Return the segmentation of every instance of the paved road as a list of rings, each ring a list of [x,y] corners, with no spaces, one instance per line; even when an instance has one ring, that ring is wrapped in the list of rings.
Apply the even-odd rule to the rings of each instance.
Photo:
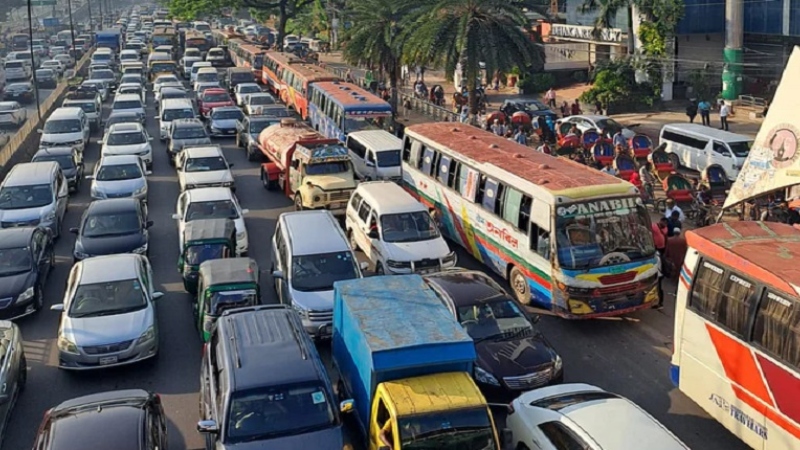
[[[46,310],[20,321],[30,368],[28,388],[21,398],[11,420],[4,448],[17,450],[30,447],[44,411],[60,402],[73,397],[106,390],[130,388],[146,388],[161,394],[169,421],[170,450],[201,449],[204,442],[195,430],[198,413],[200,342],[192,323],[188,295],[183,291],[180,277],[176,269],[178,236],[175,223],[171,218],[178,192],[174,169],[168,166],[164,145],[156,140],[154,144],[155,163],[150,182],[150,214],[155,223],[151,233],[150,255],[158,288],[167,294],[158,303],[162,352],[155,366],[144,365],[94,373],[66,373],[57,369],[56,331],[60,314]],[[745,446],[704,414],[696,405],[674,390],[668,379],[668,364],[672,319],[663,312],[646,311],[624,319],[583,322],[568,322],[546,317],[539,324],[564,358],[567,382],[590,382],[629,397],[662,421],[692,448],[706,450],[743,450]],[[265,192],[259,183],[257,164],[247,161],[243,152],[226,141],[225,154],[233,166],[242,207],[252,211],[247,218],[252,256],[267,269],[268,245],[278,214],[291,209],[291,201],[278,194]],[[66,277],[72,261],[73,236],[67,233],[68,228],[77,226],[81,213],[89,200],[87,183],[72,200],[63,227],[64,235],[57,244],[57,266],[46,288],[45,306],[60,302]],[[263,275],[264,297],[269,302],[276,301],[270,280]],[[99,153],[98,144],[92,144],[87,151],[87,168],[91,168]],[[466,267],[481,268],[474,260],[460,251],[460,262]],[[151,134],[157,136],[156,124],[151,118],[147,126]],[[323,347],[324,356],[330,352]]]

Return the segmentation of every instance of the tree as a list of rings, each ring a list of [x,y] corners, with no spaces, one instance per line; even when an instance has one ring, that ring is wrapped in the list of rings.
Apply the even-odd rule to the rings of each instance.
[[[293,34],[301,34],[318,38],[329,38],[328,34],[329,30],[329,21],[327,12],[321,0],[313,0],[312,4],[305,8],[294,17],[287,22],[287,31]]]
[[[404,53],[410,63],[442,65],[448,78],[453,76],[458,65],[462,68],[462,76],[467,82],[471,112],[476,113],[476,103],[475,88],[479,79],[480,63],[485,63],[487,74],[492,74],[499,70],[508,70],[516,66],[531,71],[541,70],[545,59],[543,46],[534,42],[526,32],[529,22],[522,8],[539,12],[546,17],[548,13],[540,7],[525,0],[437,0],[433,3],[422,6],[420,20],[410,21],[407,28],[409,34]]]
[[[394,112],[397,112],[398,100],[397,93],[399,88],[400,66],[405,36],[402,27],[403,21],[411,22],[410,17],[414,15],[416,6],[413,2],[405,0],[361,0],[352,3],[347,13],[353,25],[346,33],[343,55],[346,61],[354,65],[365,64],[370,67],[378,67],[388,75],[392,90],[391,104]]]
[[[308,5],[316,0],[222,0],[229,2],[234,1],[241,4],[241,6],[247,7],[258,11],[269,12],[278,16],[278,21],[275,27],[278,34],[277,41],[277,46],[282,46],[284,37],[286,34],[287,23],[290,18],[294,17]]]
[[[234,7],[238,6],[238,0],[171,0],[169,3],[169,12],[172,17],[182,20],[194,20],[200,17],[209,16],[217,16],[221,15],[221,10],[226,7]]]

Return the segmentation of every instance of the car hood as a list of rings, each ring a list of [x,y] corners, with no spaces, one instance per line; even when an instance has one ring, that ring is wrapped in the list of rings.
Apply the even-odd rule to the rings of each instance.
[[[80,252],[94,256],[127,253],[132,251],[141,247],[147,242],[146,235],[142,232],[118,236],[92,237],[81,236],[76,240],[75,249]]]
[[[91,346],[111,344],[139,338],[145,330],[155,323],[152,309],[148,306],[144,309],[129,313],[115,315],[80,318],[64,317],[62,324],[62,333],[79,346]]]
[[[80,140],[82,141],[84,137],[82,132],[76,132],[74,133],[43,133],[41,139],[44,142],[58,144],[63,143],[74,142]]]
[[[0,210],[0,221],[5,222],[17,223],[20,222],[29,222],[41,219],[43,214],[49,209],[49,205],[40,207],[19,209],[12,209]]]
[[[223,450],[275,450],[296,449],[305,448],[317,450],[342,450],[344,442],[342,426],[337,426],[330,428],[314,432],[277,438],[264,441],[248,442],[225,445]]]
[[[323,291],[307,292],[299,291],[292,289],[292,299],[304,309],[316,311],[329,311],[333,309],[333,303],[334,299],[333,290]]]
[[[171,142],[172,147],[180,149],[186,146],[194,145],[198,145],[211,144],[210,138],[204,137],[205,138],[181,139],[172,139]]]
[[[204,109],[211,109],[219,107],[234,106],[234,103],[231,101],[226,101],[224,102],[202,102],[202,105]]]
[[[137,154],[141,152],[144,152],[148,149],[149,145],[147,142],[142,144],[126,145],[105,145],[102,150],[101,154],[106,155],[126,155]]]
[[[556,355],[554,351],[540,334],[507,340],[496,341],[490,340],[483,341],[476,344],[477,361],[479,366],[491,373],[498,378],[510,376],[519,376],[531,373],[544,364],[552,363]]]
[[[211,120],[211,127],[221,129],[235,129],[237,124],[237,119],[219,119],[217,120]]]
[[[229,170],[222,170],[220,171],[199,172],[183,173],[184,180],[186,184],[211,184],[215,183],[232,182],[233,178]]]
[[[343,173],[341,176],[325,175],[309,175],[304,178],[304,183],[311,183],[325,190],[350,189],[355,188],[355,182],[351,174],[347,173]]]
[[[62,169],[62,171],[65,177],[69,179],[69,178],[73,178],[77,176],[78,170],[77,168],[72,168],[68,169]]]
[[[385,243],[384,248],[387,253],[387,258],[396,261],[417,261],[423,259],[436,259],[445,257],[451,252],[446,242],[441,237],[439,238],[414,242],[399,242]]]
[[[3,299],[11,297],[16,297],[32,285],[33,271],[20,274],[6,276],[0,275],[0,299]]]
[[[137,179],[112,181],[99,181],[95,180],[93,186],[95,189],[107,195],[122,194],[131,194],[146,184],[143,178],[135,178]]]

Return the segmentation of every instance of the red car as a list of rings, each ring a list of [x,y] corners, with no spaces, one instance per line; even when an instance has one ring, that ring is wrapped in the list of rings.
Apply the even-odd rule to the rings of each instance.
[[[209,114],[213,108],[228,106],[235,106],[235,103],[227,91],[224,89],[211,88],[213,89],[208,89],[203,92],[198,101],[198,105],[201,115],[205,117]]]

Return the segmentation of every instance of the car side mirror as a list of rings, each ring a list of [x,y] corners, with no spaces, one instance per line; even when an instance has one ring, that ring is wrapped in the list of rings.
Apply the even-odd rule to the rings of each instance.
[[[198,432],[205,433],[210,433],[215,434],[219,432],[218,424],[213,420],[204,420],[198,422],[197,427]]]
[[[57,304],[51,305],[50,309],[53,311],[63,311],[65,310],[64,305],[63,303],[59,303]]]
[[[353,411],[354,407],[354,400],[352,399],[347,399],[340,402],[340,412],[343,413],[349,413]]]
[[[159,120],[160,118],[160,116],[155,116],[154,118],[155,120]]]
[[[241,212],[242,215],[246,215],[250,213],[249,209],[243,209]]]
[[[175,213],[171,215],[172,219],[176,220],[180,220],[181,218],[179,214]]]
[[[152,296],[152,300],[157,300],[165,296],[163,292],[155,291],[157,292],[153,292]]]
[[[371,239],[379,239],[379,235],[378,230],[374,229],[373,229],[369,231],[368,236]]]
[[[272,277],[275,279],[284,279],[284,275],[282,271],[276,270],[272,272]]]
[[[92,175],[87,175],[86,174],[85,179],[90,180],[94,180],[94,176]]]
[[[145,228],[150,228],[154,225],[154,221],[150,220],[148,220],[145,224]]]
[[[69,228],[69,232],[73,234],[78,234],[79,232],[79,228],[75,227],[71,227],[73,228]]]

